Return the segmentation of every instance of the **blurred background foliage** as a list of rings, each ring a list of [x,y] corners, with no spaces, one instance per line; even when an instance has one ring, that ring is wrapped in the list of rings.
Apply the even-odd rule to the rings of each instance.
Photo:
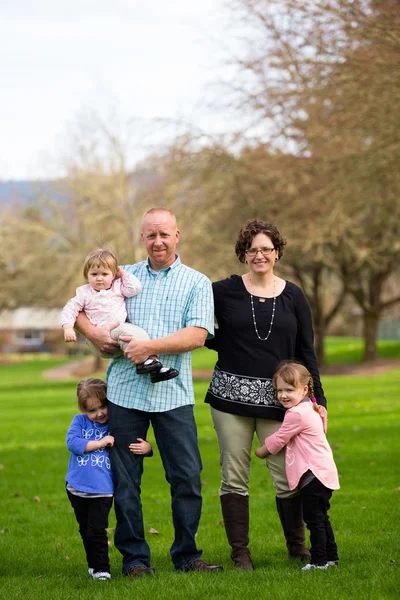
[[[243,270],[233,252],[238,229],[250,218],[259,217],[277,224],[289,242],[278,273],[302,286],[312,307],[319,361],[324,362],[324,337],[334,326],[345,331],[355,314],[363,321],[364,361],[376,358],[377,327],[382,316],[399,314],[400,214],[400,172],[397,164],[400,154],[400,3],[395,0],[232,0],[231,13],[239,38],[236,53],[228,61],[235,74],[214,109],[237,111],[237,131],[217,135],[189,130],[137,165],[128,164],[128,142],[117,130],[94,114],[87,114],[71,135],[71,152],[63,158],[68,176],[52,184],[58,198],[41,192],[29,207],[9,206],[0,215],[1,266],[5,283],[0,292],[0,309],[27,306],[61,307],[83,281],[82,264],[85,254],[94,247],[108,245],[117,250],[121,265],[142,260],[145,255],[140,243],[140,223],[143,213],[152,206],[165,206],[175,211],[182,235],[179,250],[182,260],[215,280]]]

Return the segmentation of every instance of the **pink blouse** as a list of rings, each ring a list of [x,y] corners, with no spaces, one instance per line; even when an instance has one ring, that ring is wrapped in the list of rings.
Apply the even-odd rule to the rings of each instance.
[[[134,296],[140,292],[142,288],[140,281],[133,274],[125,272],[123,278],[118,278],[114,279],[110,288],[106,290],[95,291],[89,284],[81,286],[76,289],[76,296],[68,301],[64,307],[61,314],[61,325],[68,324],[74,325],[79,312],[84,311],[89,320],[95,325],[100,327],[107,324],[116,323],[122,324],[126,321],[127,313],[125,306],[125,298]]]
[[[286,446],[286,471],[290,489],[292,490],[296,488],[302,475],[309,469],[330,490],[340,489],[338,474],[331,449],[324,433],[322,421],[318,413],[313,409],[311,401],[305,401],[287,410],[282,424],[278,431],[265,439],[265,444],[270,454],[276,454]]]

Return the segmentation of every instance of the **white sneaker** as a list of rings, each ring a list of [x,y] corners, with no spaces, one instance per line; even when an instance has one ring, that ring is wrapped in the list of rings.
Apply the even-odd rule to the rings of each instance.
[[[93,576],[92,575],[94,571],[94,569],[90,567],[89,566],[88,570],[89,575]]]
[[[315,568],[316,569],[325,570],[327,569],[329,565],[327,563],[324,565],[318,565],[309,563],[300,569],[303,571],[307,571]]]
[[[111,574],[107,572],[92,572],[92,574],[91,574],[93,579],[102,580],[110,580],[111,578]]]
[[[339,561],[337,560],[333,561],[327,561],[326,565],[329,567],[334,566],[339,566]]]

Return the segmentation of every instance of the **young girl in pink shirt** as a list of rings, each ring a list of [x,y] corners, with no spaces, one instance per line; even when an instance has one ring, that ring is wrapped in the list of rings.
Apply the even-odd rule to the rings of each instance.
[[[286,471],[290,489],[299,489],[302,505],[304,520],[310,532],[311,551],[311,562],[301,569],[305,571],[315,568],[322,569],[338,565],[338,553],[333,531],[327,514],[330,507],[329,501],[332,495],[332,491],[339,488],[338,472],[333,457],[332,452],[323,429],[323,423],[319,415],[319,407],[316,403],[312,378],[309,372],[303,365],[293,362],[285,362],[280,365],[274,375],[272,381],[279,401],[287,410],[281,427],[273,434],[267,437],[263,446],[256,449],[255,454],[260,458],[264,458],[269,454],[276,454],[286,445]]]
[[[61,322],[64,332],[64,341],[69,342],[77,342],[77,337],[74,330],[74,325],[79,312],[84,311],[89,320],[98,327],[119,323],[118,327],[111,329],[110,336],[119,343],[120,351],[114,354],[113,359],[122,355],[128,343],[120,340],[120,336],[130,336],[143,339],[149,339],[149,335],[141,328],[126,321],[127,315],[125,300],[138,294],[142,288],[140,281],[132,274],[120,267],[115,253],[110,250],[99,248],[90,252],[85,259],[83,269],[83,274],[88,283],[77,288],[75,297],[70,299],[64,307],[61,316]],[[136,365],[136,374],[150,374],[152,383],[169,380],[176,377],[180,372],[176,369],[163,367],[157,356],[147,358],[145,362]],[[112,358],[107,354],[101,353],[87,340],[88,345],[95,354],[107,358]]]

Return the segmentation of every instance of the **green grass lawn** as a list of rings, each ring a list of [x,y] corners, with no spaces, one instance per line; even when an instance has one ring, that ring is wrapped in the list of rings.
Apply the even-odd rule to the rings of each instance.
[[[363,340],[359,338],[341,337],[334,337],[330,336],[326,338],[326,365],[341,364],[353,364],[361,362],[363,353]],[[193,368],[200,370],[208,370],[213,368],[216,360],[216,353],[206,348],[201,348],[193,351]],[[400,359],[400,341],[382,340],[377,343],[378,358]]]
[[[157,576],[131,581],[120,576],[121,558],[114,546],[110,548],[112,582],[92,581],[87,574],[83,550],[72,509],[65,495],[64,480],[68,459],[64,436],[76,409],[75,382],[57,382],[44,380],[40,374],[55,361],[43,361],[0,367],[0,394],[2,429],[0,441],[0,600],[29,599],[52,600],[134,599],[264,599],[380,600],[399,597],[400,463],[400,370],[374,377],[324,377],[323,383],[329,402],[329,437],[340,474],[341,490],[334,493],[330,512],[341,558],[340,568],[304,573],[287,560],[283,536],[275,509],[273,488],[263,461],[254,458],[251,481],[251,548],[256,568],[254,572],[237,572],[233,569],[221,519],[218,496],[219,478],[218,448],[208,408],[203,401],[208,382],[196,382],[196,416],[204,468],[202,476],[204,505],[197,540],[206,560],[224,565],[224,572],[209,574],[179,574],[174,572],[168,555],[173,533],[171,520],[169,491],[156,447],[154,457],[146,461],[142,490],[146,530],[152,527],[160,533],[147,535]],[[216,356],[211,351],[198,351],[195,360],[204,365],[203,356]],[[112,512],[110,527],[116,526]]]

